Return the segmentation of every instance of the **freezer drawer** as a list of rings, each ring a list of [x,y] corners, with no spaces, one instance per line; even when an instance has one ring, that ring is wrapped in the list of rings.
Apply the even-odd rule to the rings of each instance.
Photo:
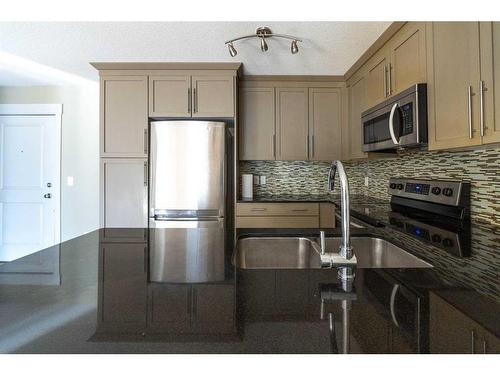
[[[208,220],[150,220],[150,282],[167,282],[184,283],[224,281],[224,253],[225,247],[224,218]]]

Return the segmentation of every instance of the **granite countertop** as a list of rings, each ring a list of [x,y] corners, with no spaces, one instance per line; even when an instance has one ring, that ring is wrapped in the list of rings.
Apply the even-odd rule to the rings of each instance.
[[[338,353],[344,332],[350,337],[350,353],[374,353],[429,352],[431,339],[429,293],[436,293],[457,310],[500,338],[500,296],[498,283],[499,261],[493,247],[499,234],[497,229],[486,226],[474,226],[472,257],[464,259],[455,257],[388,227],[369,227],[352,230],[352,237],[374,236],[384,238],[432,264],[434,268],[418,269],[357,269],[352,291],[343,290],[335,269],[238,269],[230,263],[232,251],[226,253],[225,278],[219,282],[199,283],[161,283],[149,281],[149,270],[154,266],[148,246],[148,229],[98,230],[31,255],[32,259],[54,265],[51,277],[27,275],[23,280],[22,267],[30,262],[23,258],[6,265],[17,270],[15,278],[0,269],[0,352],[32,353]],[[389,287],[380,280],[393,280],[406,289],[398,298],[408,293],[421,301],[421,323],[416,331],[414,322],[405,320],[414,310],[405,311],[405,304],[396,304],[396,314],[401,329],[394,328],[387,297],[393,285]],[[317,229],[291,230],[254,229],[239,231],[239,236],[294,236],[317,237]],[[350,316],[349,331],[343,331],[342,317],[347,305]],[[338,335],[334,338],[328,328],[331,317]],[[339,228],[327,231],[327,236],[340,236]],[[321,297],[324,290],[329,297],[321,308]],[[380,334],[387,335],[388,339],[381,344]],[[448,339],[455,337],[452,331]]]

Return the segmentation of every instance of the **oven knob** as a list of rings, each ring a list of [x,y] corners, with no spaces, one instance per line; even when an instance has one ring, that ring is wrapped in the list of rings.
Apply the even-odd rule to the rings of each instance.
[[[439,195],[441,192],[441,188],[437,187],[433,187],[431,191],[434,195]]]
[[[448,197],[452,196],[453,194],[453,189],[449,188],[444,188],[442,192],[444,193],[442,194]]]
[[[441,236],[437,234],[433,234],[435,235],[432,235],[431,240],[432,238],[432,242],[439,243],[441,242]]]
[[[397,187],[396,183],[390,183],[390,189],[396,189],[396,185]]]
[[[398,190],[402,190],[404,186],[403,184],[399,183],[398,185],[397,183],[397,188]]]

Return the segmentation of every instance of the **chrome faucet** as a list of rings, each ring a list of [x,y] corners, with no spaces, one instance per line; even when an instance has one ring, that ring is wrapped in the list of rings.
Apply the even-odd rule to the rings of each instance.
[[[336,172],[338,171],[340,181],[341,197],[341,218],[342,240],[339,253],[326,252],[326,244],[324,231],[320,232],[321,263],[323,267],[329,267],[347,265],[356,265],[357,261],[350,243],[350,212],[349,187],[347,177],[342,163],[338,160],[332,162],[328,175],[328,188],[330,192],[333,191]]]

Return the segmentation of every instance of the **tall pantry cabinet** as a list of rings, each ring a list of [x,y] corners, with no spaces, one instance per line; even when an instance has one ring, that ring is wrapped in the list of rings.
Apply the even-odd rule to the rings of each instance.
[[[150,119],[206,119],[235,120],[236,110],[236,79],[240,64],[234,63],[93,63],[100,76],[100,225],[111,240],[134,240],[145,241],[148,222],[148,169],[149,123]],[[144,230],[129,231],[130,236],[123,237],[123,231],[117,231],[112,228],[144,228]]]

